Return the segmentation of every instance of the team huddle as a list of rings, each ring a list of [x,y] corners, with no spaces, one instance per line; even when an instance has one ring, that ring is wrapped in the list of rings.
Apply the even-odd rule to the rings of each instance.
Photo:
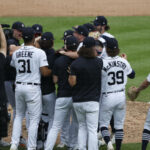
[[[10,150],[18,150],[19,143],[23,139],[22,134],[22,120],[26,117],[26,126],[28,134],[28,138],[26,146],[28,150],[53,150],[59,133],[60,133],[60,143],[57,147],[61,148],[65,146],[70,150],[98,150],[101,145],[106,144],[107,146],[107,150],[114,150],[113,144],[116,143],[116,150],[121,150],[124,133],[124,123],[126,111],[126,101],[125,88],[128,78],[133,79],[135,78],[135,72],[130,65],[125,54],[120,55],[120,51],[118,42],[114,36],[107,32],[110,28],[108,24],[107,19],[103,16],[97,16],[93,23],[88,23],[74,27],[73,30],[65,30],[63,37],[64,44],[60,49],[56,51],[53,49],[54,43],[54,35],[50,32],[43,33],[42,25],[36,24],[31,27],[25,27],[23,23],[19,22],[15,22],[12,26],[13,31],[14,31],[12,39],[7,40],[6,73],[5,86],[7,98],[13,109],[14,117],[11,144]],[[142,145],[142,150],[146,150],[147,145],[150,138],[150,110],[144,127]],[[149,85],[150,81],[150,76],[145,80],[139,88],[134,87],[134,92],[138,93]],[[24,43],[20,45],[19,41],[22,37]],[[109,127],[111,125],[111,132],[110,134]]]

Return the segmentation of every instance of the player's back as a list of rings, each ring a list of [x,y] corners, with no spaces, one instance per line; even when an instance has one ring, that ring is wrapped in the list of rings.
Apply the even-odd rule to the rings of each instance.
[[[40,73],[40,67],[42,67],[42,63],[47,61],[44,51],[43,51],[40,49],[36,48],[33,46],[23,46],[18,50],[15,52],[14,52],[11,65],[15,67],[17,72],[16,79],[17,82],[23,82],[27,83],[29,82],[36,83],[40,83],[41,74]]]
[[[125,88],[125,86],[127,82],[127,75],[129,75],[132,71],[131,67],[127,60],[124,59],[118,56],[114,57],[108,57],[104,59],[103,60],[102,78],[102,91],[105,92],[112,92],[122,90],[126,89]]]

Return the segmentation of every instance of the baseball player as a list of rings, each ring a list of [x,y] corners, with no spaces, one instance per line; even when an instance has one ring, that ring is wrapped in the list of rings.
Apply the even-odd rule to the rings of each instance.
[[[12,36],[11,38],[7,40],[7,54],[6,58],[5,73],[5,83],[6,93],[8,101],[10,104],[13,110],[13,122],[16,114],[15,94],[14,88],[15,86],[15,81],[16,73],[15,68],[13,68],[10,64],[12,57],[13,52],[19,48],[20,46],[20,42],[19,42],[22,38],[22,30],[24,29],[25,25],[21,22],[17,22],[19,21],[15,22],[14,22],[12,26]],[[26,146],[26,141],[21,135],[20,140],[20,145],[24,147]]]
[[[150,140],[150,109],[149,109],[146,120],[144,127],[142,139],[142,150],[146,150],[148,144]],[[150,74],[149,74],[146,79],[142,82],[140,86],[136,88],[135,86],[133,90],[136,94],[138,94],[143,90],[147,88],[150,84]]]
[[[12,27],[13,35],[11,39],[8,39],[7,44],[7,55],[6,59],[5,74],[5,85],[7,97],[8,101],[11,105],[13,109],[13,120],[15,117],[15,101],[14,84],[15,80],[16,72],[14,68],[10,66],[11,56],[13,53],[15,48],[19,46],[20,46],[19,40],[23,39],[22,38],[22,31],[24,27],[24,24],[21,22],[16,22],[14,23],[13,23]]]
[[[104,43],[105,46],[105,41],[104,37],[114,38],[114,36],[107,32],[110,28],[110,25],[109,27],[107,19],[103,16],[97,16],[95,20],[93,22],[94,25],[96,30],[101,33],[100,34],[99,40],[103,43]],[[102,57],[107,57],[106,49],[104,48],[102,53]]]
[[[127,82],[127,77],[131,78],[132,80],[135,76],[135,73],[128,62],[128,61],[118,56],[120,50],[119,49],[117,40],[113,38],[107,38],[106,41],[107,44],[106,49],[108,55],[109,56],[103,59],[102,79],[102,96],[100,108],[100,127],[102,134],[103,137],[107,146],[108,150],[112,150],[114,149],[112,144],[110,140],[110,136],[108,128],[112,115],[114,116],[115,137],[116,145],[116,150],[120,150],[121,149],[121,145],[123,138],[124,133],[123,130],[124,121],[125,117],[126,107],[125,86]]]
[[[68,78],[69,74],[68,72],[68,68],[71,64],[73,60],[73,59],[67,56],[61,55],[55,62],[53,70],[53,79],[55,83],[58,83],[58,90],[56,102],[55,107],[54,119],[52,127],[49,132],[47,138],[45,150],[52,150],[55,144],[57,137],[58,132],[60,131],[63,125],[63,123],[68,113],[73,106],[72,103],[72,90],[68,82]],[[65,42],[66,42],[66,50],[69,51],[76,51],[78,45],[78,41],[75,37],[71,36],[72,37],[68,37]]]
[[[15,90],[16,106],[16,115],[13,126],[12,138],[10,150],[17,150],[20,138],[22,125],[22,120],[24,117],[26,111],[28,109],[30,122],[28,132],[28,150],[36,150],[37,131],[41,113],[42,109],[41,95],[40,82],[41,74],[44,76],[48,76],[52,73],[51,72],[48,68],[48,64],[47,59],[45,53],[41,50],[34,47],[33,46],[35,37],[34,36],[34,31],[32,28],[28,27],[23,30],[23,37],[24,43],[25,45],[18,50],[14,52],[12,57],[11,64],[16,70],[17,75],[16,76],[16,86]]]
[[[56,98],[55,91],[55,85],[53,81],[52,77],[52,73],[51,75],[51,76],[45,77],[42,76],[41,81],[42,99],[42,106],[43,106],[41,119],[39,128],[37,145],[37,149],[42,149],[40,148],[44,147],[44,142],[45,142],[48,130],[50,130],[52,126],[54,115],[55,102]],[[54,42],[54,38],[52,33],[50,32],[45,32],[41,37],[41,38],[39,42],[40,47],[46,54],[49,66],[49,68],[51,71],[52,72],[53,64],[54,66],[55,56],[55,51],[53,48]]]
[[[60,138],[60,142],[57,146],[57,148],[62,148],[67,146],[69,150],[70,149],[76,149],[77,145],[77,136],[78,124],[76,120],[76,116],[73,107],[68,113],[66,118],[63,124],[61,131]],[[67,38],[73,36],[73,33],[75,33],[71,30],[66,30],[64,33],[63,38],[62,38],[64,41],[64,45],[66,45],[66,42],[65,42]],[[64,46],[63,49],[66,49],[66,46]],[[73,119],[70,119],[71,118]]]
[[[31,27],[34,29],[35,33],[35,38],[40,37],[38,36],[42,36],[43,30],[43,29],[42,25],[38,24],[35,24]]]
[[[76,52],[70,52],[60,51],[61,54],[68,56],[75,59],[78,58],[77,50],[78,52],[81,47],[82,47],[83,41],[88,35],[89,34],[88,29],[84,26],[83,25],[81,26],[73,27],[74,31],[75,30],[73,34],[78,40],[80,43],[78,47]]]
[[[3,32],[3,30],[0,24],[0,146],[4,147],[5,146],[9,146],[10,144],[2,140],[2,138],[7,136],[8,124],[8,120],[7,103],[7,98],[5,89],[4,84],[4,76],[5,60],[7,59],[5,59],[7,51],[6,41],[5,36]]]
[[[73,104],[77,117],[79,125],[78,138],[79,150],[85,150],[87,149],[87,145],[86,144],[88,140],[88,149],[91,150],[97,150],[98,148],[97,129],[98,125],[99,107],[99,101],[101,89],[101,71],[103,64],[101,59],[97,57],[97,53],[95,49],[95,45],[96,45],[94,38],[90,37],[84,38],[83,45],[78,52],[79,56],[71,65],[71,73],[69,77],[69,82],[70,84],[73,88]]]
[[[107,19],[103,16],[97,16],[95,20],[93,22],[94,25],[96,30],[100,33],[100,37],[97,39],[102,42],[104,46],[103,49],[103,50],[100,57],[103,58],[108,57],[107,53],[106,52],[106,42],[105,38],[110,37],[108,38],[113,38],[115,37],[111,34],[107,32],[110,28],[110,25],[109,27]],[[115,136],[114,132],[115,134],[114,124],[114,120],[113,115],[110,123],[112,131],[111,139],[113,144],[115,143]]]

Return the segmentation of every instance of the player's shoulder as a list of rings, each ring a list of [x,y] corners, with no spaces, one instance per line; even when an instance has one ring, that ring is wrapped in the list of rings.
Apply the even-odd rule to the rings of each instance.
[[[83,62],[83,58],[81,57],[79,57],[73,61],[71,65],[73,66],[77,66]]]
[[[113,35],[107,32],[105,32],[101,35],[104,36],[111,38],[115,38]]]
[[[14,51],[12,55],[13,57],[17,55],[15,54],[20,51],[22,51],[22,47]]]
[[[122,62],[127,63],[129,63],[128,60],[119,56],[119,58]]]
[[[46,54],[43,50],[39,48],[33,47],[32,50],[36,53],[40,55],[46,55]]]

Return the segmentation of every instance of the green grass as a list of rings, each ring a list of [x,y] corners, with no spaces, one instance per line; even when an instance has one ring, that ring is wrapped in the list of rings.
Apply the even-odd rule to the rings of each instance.
[[[138,86],[147,76],[150,71],[150,26],[149,28],[150,20],[150,16],[135,16],[131,17],[107,17],[109,23],[111,27],[110,33],[112,33],[118,39],[121,51],[121,52],[125,52],[128,56],[128,59],[131,64],[131,65],[136,72],[136,78],[133,80],[128,80],[127,88],[131,86],[132,85]],[[0,19],[0,23],[6,23],[11,24],[15,21],[20,21],[24,22],[26,26],[30,26],[36,23],[42,24],[44,28],[44,31],[49,31],[53,32],[56,40],[55,41],[55,46],[54,44],[55,49],[62,47],[63,43],[61,39],[62,36],[64,31],[68,29],[71,29],[73,26],[78,25],[92,21],[95,17],[1,17]],[[150,89],[146,89],[145,91],[141,92],[140,96],[138,97],[137,101],[141,101],[146,102],[150,101]],[[141,145],[139,144],[124,144],[122,148],[122,150],[140,150]],[[0,148],[0,149],[4,150],[8,150],[8,148],[4,149],[5,148]],[[104,148],[101,148],[101,150],[106,150],[105,146]]]
[[[125,52],[128,56],[128,59],[132,66],[136,72],[136,77],[133,81],[129,79],[127,86],[127,88],[132,85],[138,86],[147,76],[150,71],[150,43],[149,45],[150,37],[150,26],[149,28],[150,20],[150,16],[131,16],[129,17],[107,17],[108,19],[109,24],[111,27],[110,33],[112,33],[118,39],[121,51],[121,52]],[[0,20],[1,23],[6,23],[11,24],[15,21],[20,21],[24,22],[26,26],[30,26],[36,23],[42,24],[44,28],[44,31],[49,31],[53,32],[54,35],[56,40],[55,41],[55,46],[54,44],[55,50],[59,48],[63,45],[63,41],[61,39],[62,36],[64,31],[71,28],[76,25],[80,25],[91,21],[95,18],[93,17],[1,17]],[[150,101],[150,94],[149,89],[144,90],[146,91],[141,92],[140,96],[138,97],[137,101],[144,101],[146,102]]]
[[[122,149],[120,150],[141,150],[141,144],[137,143],[133,144],[124,144],[122,145]],[[99,150],[107,150],[106,146],[102,146]],[[9,150],[9,147],[4,148],[0,147],[0,150]],[[66,148],[60,149],[54,148],[54,150],[68,150]],[[17,150],[25,150],[27,149],[20,148]],[[148,145],[147,150],[150,149],[150,145]]]

